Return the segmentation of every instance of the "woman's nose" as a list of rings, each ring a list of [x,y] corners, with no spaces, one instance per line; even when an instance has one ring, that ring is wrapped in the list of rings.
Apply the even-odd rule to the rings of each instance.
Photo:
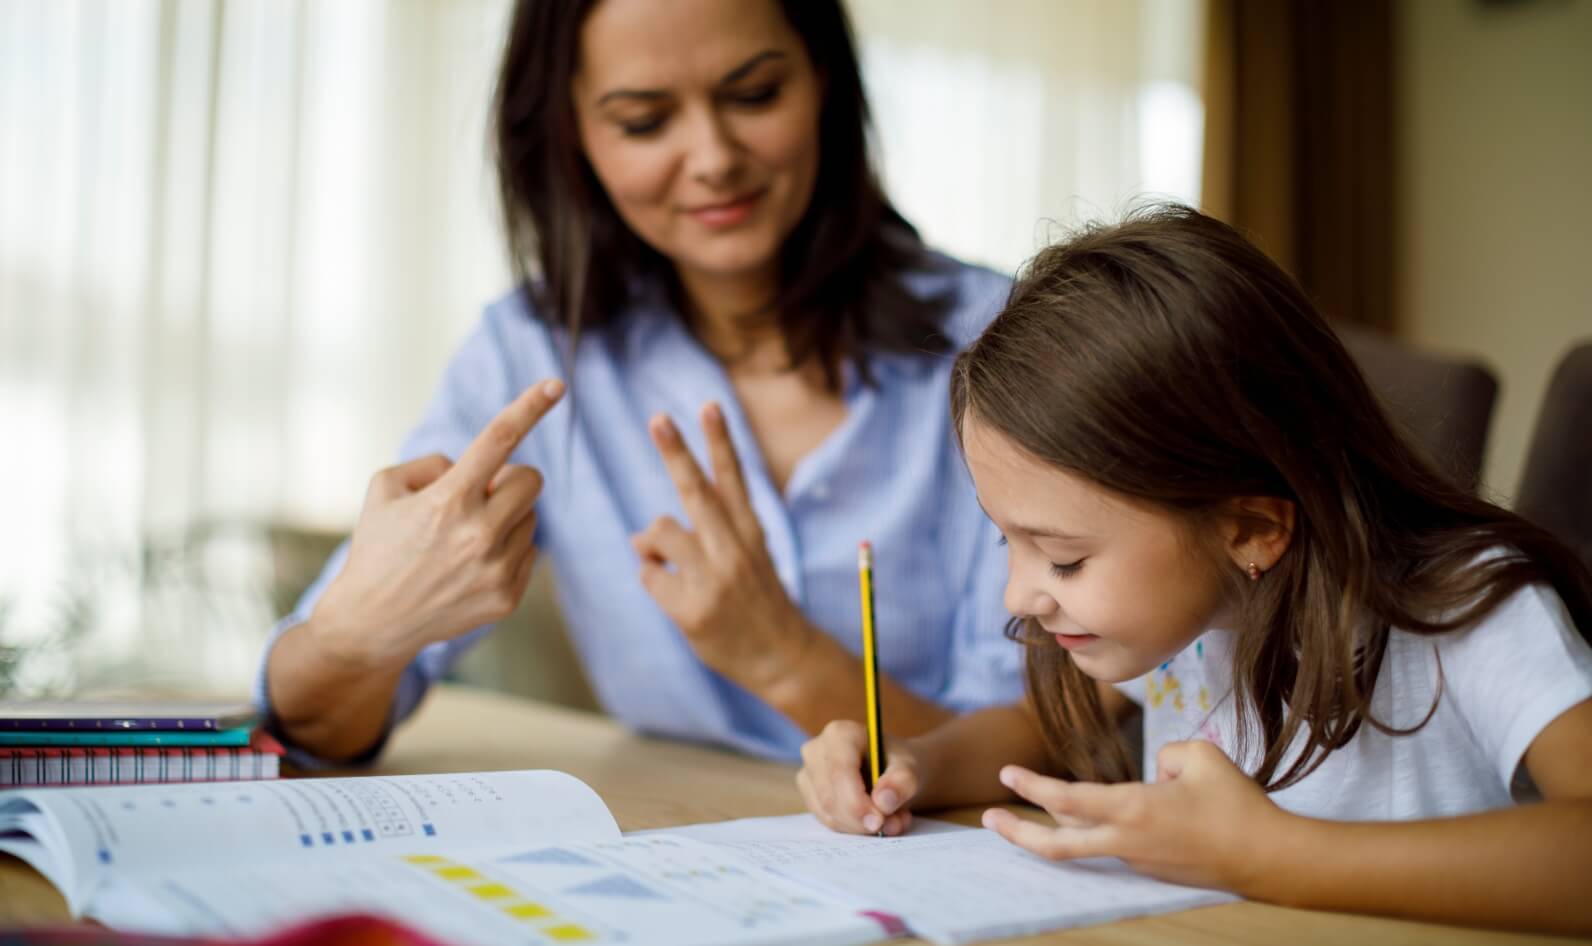
[[[715,186],[721,186],[731,183],[740,165],[740,150],[724,120],[715,110],[708,108],[700,111],[694,120],[688,146],[687,172],[696,179]]]

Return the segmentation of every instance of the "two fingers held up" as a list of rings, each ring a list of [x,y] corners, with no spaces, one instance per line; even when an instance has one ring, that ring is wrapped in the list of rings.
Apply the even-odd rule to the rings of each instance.
[[[802,747],[802,767],[797,775],[798,788],[808,809],[827,827],[845,833],[900,835],[909,829],[913,818],[907,806],[921,790],[920,763],[907,742],[887,740],[886,757],[888,765],[870,793],[863,777],[868,758],[866,728],[852,720],[835,720]]]
[[[720,407],[710,402],[701,415],[712,479],[697,463],[671,419],[660,415],[650,420],[649,432],[678,495],[689,524],[662,515],[631,540],[640,561],[639,578],[644,588],[676,625],[704,663],[756,693],[762,693],[792,665],[812,630],[786,593],[767,549],[765,536],[750,499],[742,468]]]
[[[420,648],[509,615],[523,595],[534,561],[535,504],[544,482],[536,469],[508,462],[520,442],[563,394],[563,384],[553,379],[528,388],[491,420],[453,463],[441,455],[426,456],[382,471],[373,476],[351,542],[347,564],[316,607],[313,622],[330,652],[374,666],[407,661]]]

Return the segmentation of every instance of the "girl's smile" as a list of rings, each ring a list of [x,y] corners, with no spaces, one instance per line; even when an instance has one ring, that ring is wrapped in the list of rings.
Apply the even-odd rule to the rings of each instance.
[[[1090,634],[1080,635],[1073,635],[1057,633],[1052,635],[1060,646],[1069,650],[1078,650],[1086,647],[1102,639],[1097,635]]]

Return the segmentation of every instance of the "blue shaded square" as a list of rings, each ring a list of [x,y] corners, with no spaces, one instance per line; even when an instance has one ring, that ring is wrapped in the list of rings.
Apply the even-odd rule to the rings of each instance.
[[[424,834],[428,836],[435,836],[436,832],[434,826],[428,822],[423,825]]]
[[[108,849],[99,849],[97,853],[99,862],[105,864],[110,864],[112,859],[111,854]]]
[[[373,832],[368,828],[362,830],[363,839],[368,842],[374,841],[375,839]]]
[[[326,845],[332,845],[336,842],[333,834],[329,832],[323,832],[322,836],[323,840]]]
[[[344,830],[342,833],[344,841],[347,843],[355,843],[355,836],[352,831]]]
[[[313,847],[313,842],[311,836],[307,834],[301,834],[300,838],[302,847]]]

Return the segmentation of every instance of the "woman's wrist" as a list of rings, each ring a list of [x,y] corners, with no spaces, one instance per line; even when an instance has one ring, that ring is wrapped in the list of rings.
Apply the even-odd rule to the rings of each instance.
[[[362,674],[382,672],[407,664],[412,655],[396,651],[389,647],[376,646],[368,623],[357,620],[347,620],[335,609],[327,607],[324,601],[311,614],[303,628],[313,647],[329,666],[345,672]]]
[[[817,689],[814,685],[814,666],[821,663],[821,650],[830,639],[810,625],[798,611],[794,611],[778,634],[773,635],[773,644],[762,652],[749,668],[746,680],[737,681],[786,716],[795,719],[802,708],[812,705],[812,696]]]

